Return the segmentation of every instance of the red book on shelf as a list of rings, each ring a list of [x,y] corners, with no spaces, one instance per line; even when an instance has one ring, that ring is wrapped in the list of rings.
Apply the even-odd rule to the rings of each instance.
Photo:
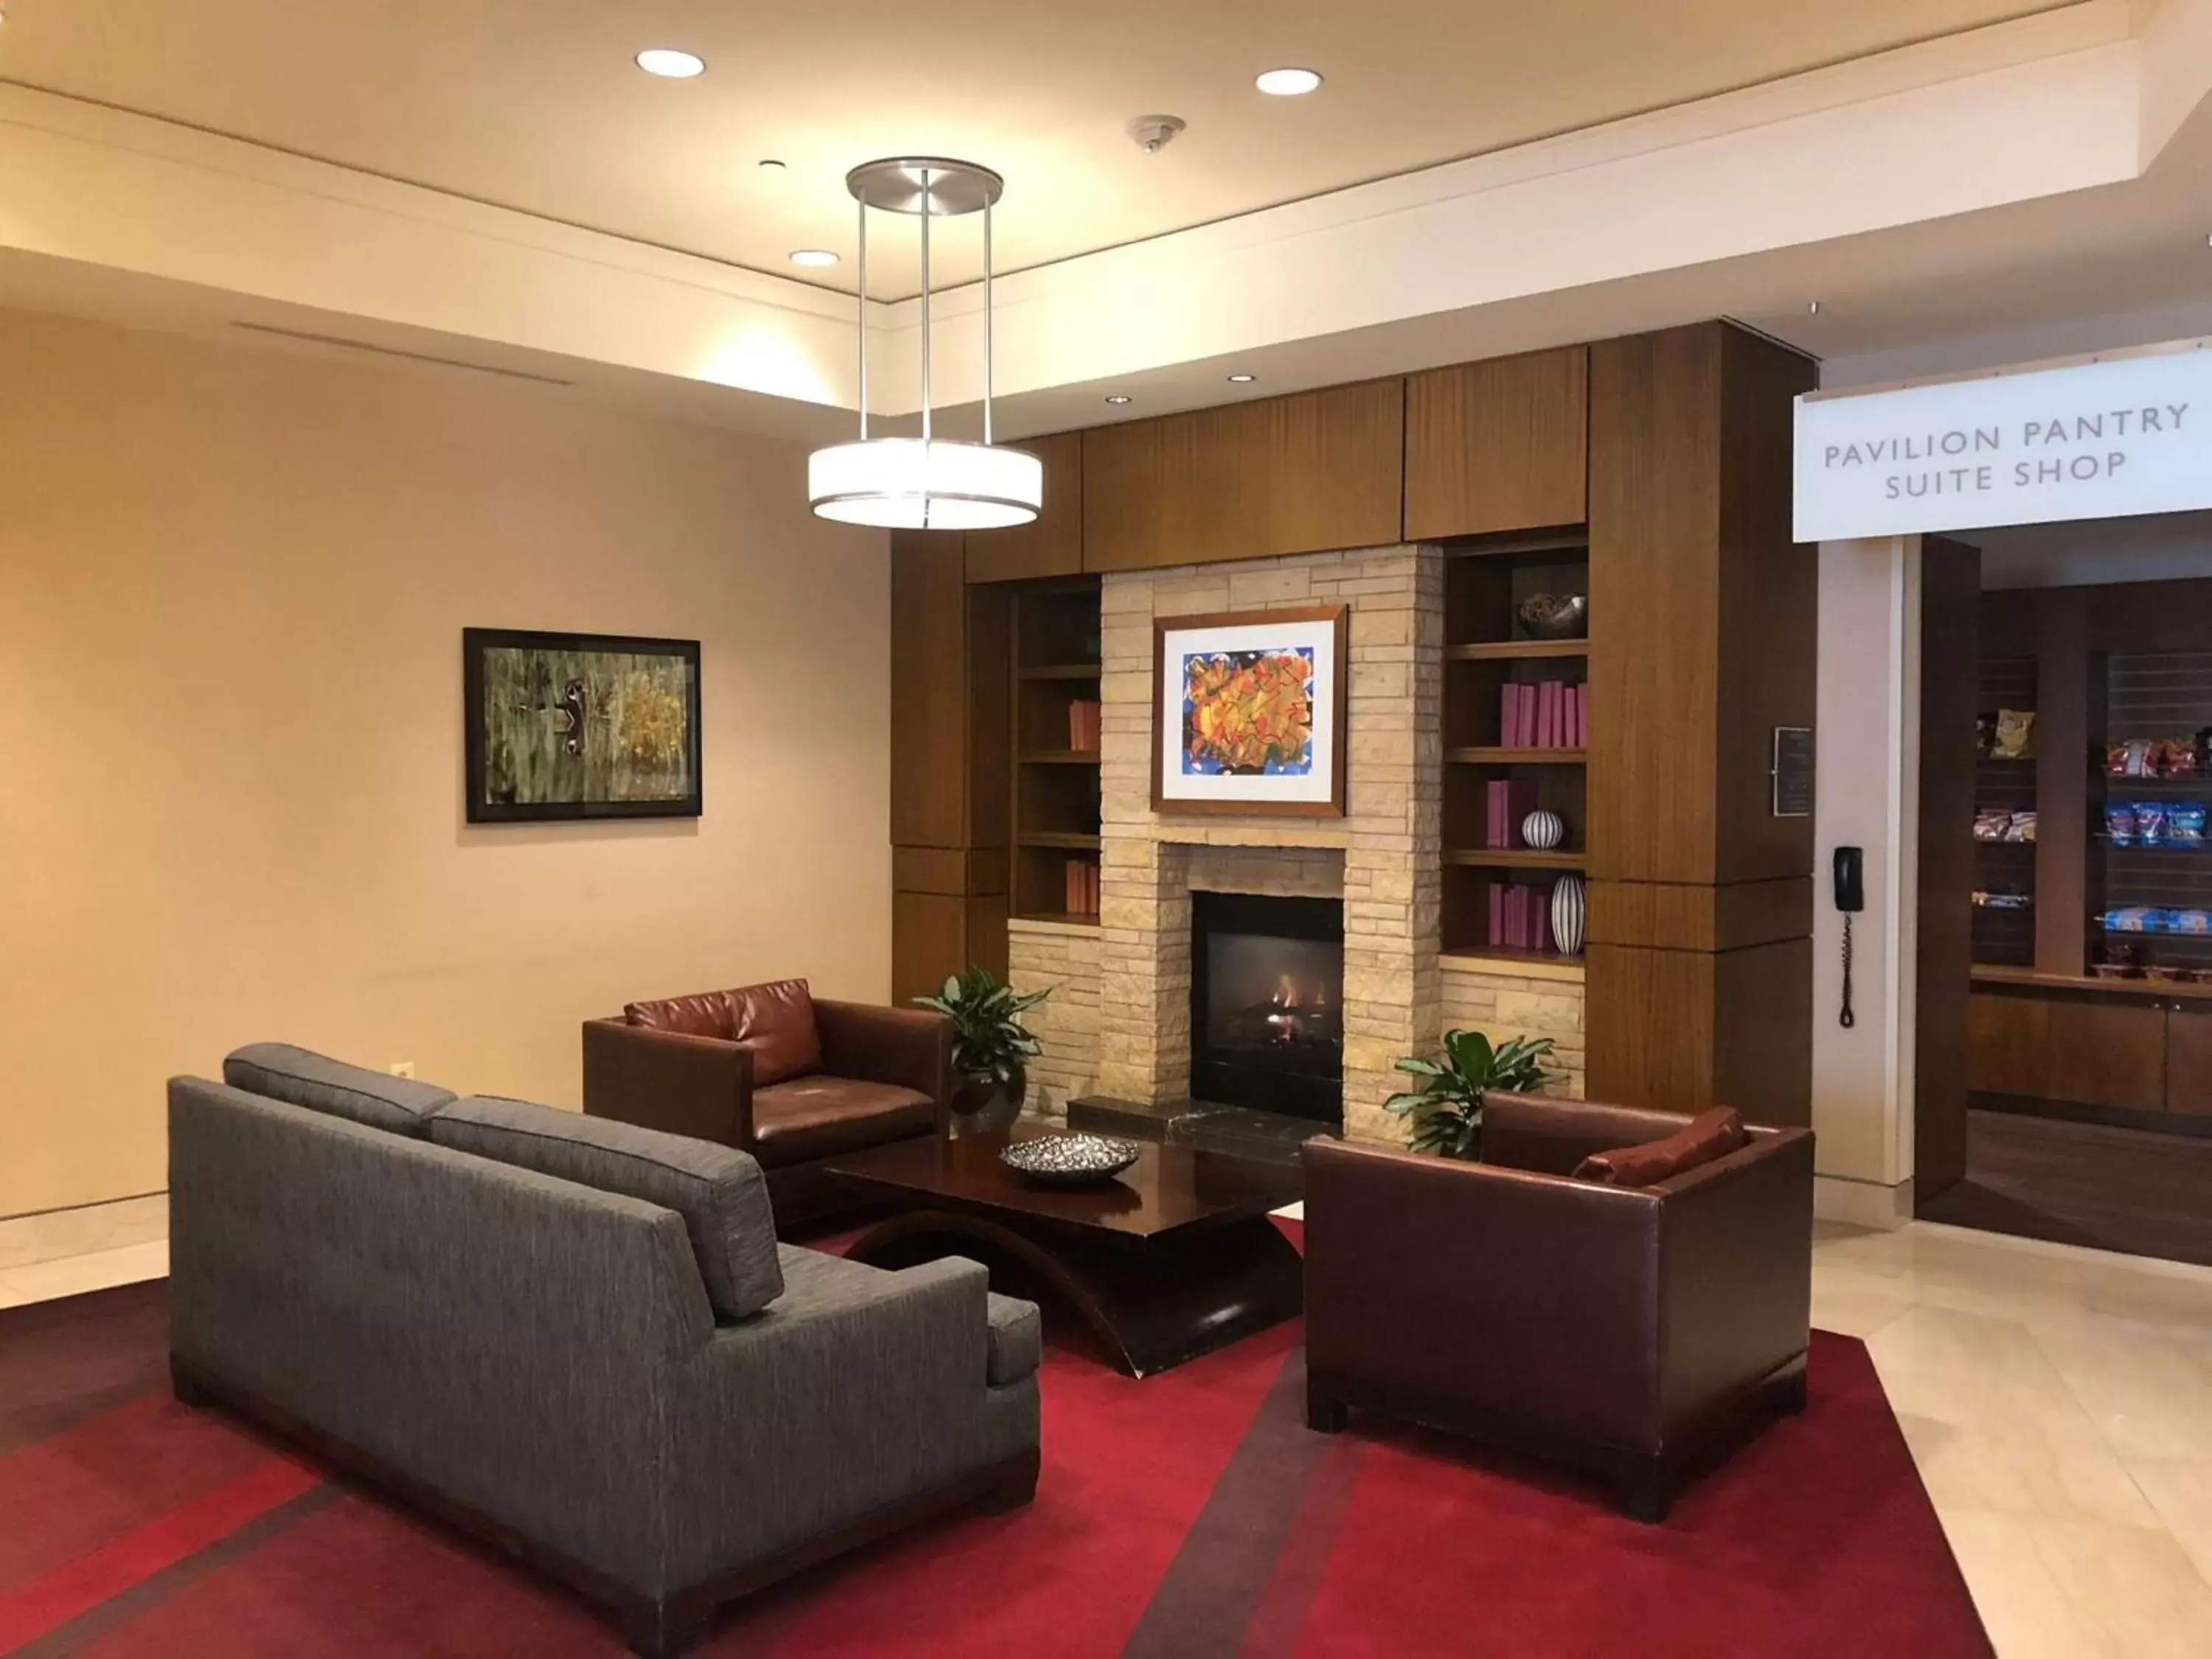
[[[1522,829],[1525,820],[1536,807],[1536,788],[1533,781],[1523,777],[1504,781],[1505,823],[1505,837],[1501,845],[1510,849],[1522,849],[1527,846]]]
[[[1492,780],[1485,782],[1485,824],[1484,844],[1488,848],[1495,849],[1503,846],[1504,807],[1498,781]]]
[[[1544,747],[1562,746],[1562,735],[1560,699],[1561,685],[1559,682],[1548,680],[1542,683],[1540,690],[1539,745]]]
[[[1521,747],[1535,746],[1538,714],[1538,694],[1535,685],[1524,684],[1519,687],[1518,708],[1515,745]]]
[[[1564,746],[1580,747],[1577,738],[1577,712],[1580,698],[1579,686],[1568,684],[1564,686],[1561,694],[1561,740]]]
[[[1587,708],[1588,687],[1586,683],[1578,687],[1576,705],[1576,746],[1588,748]]]
[[[1499,688],[1499,706],[1498,744],[1510,747],[1514,742],[1518,721],[1518,695],[1520,688],[1512,681],[1504,681]]]

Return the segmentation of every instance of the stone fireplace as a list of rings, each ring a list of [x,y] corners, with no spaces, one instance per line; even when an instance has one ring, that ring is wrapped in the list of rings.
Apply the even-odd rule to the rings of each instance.
[[[1084,1093],[1160,1106],[1204,1095],[1193,1066],[1204,1033],[1194,1031],[1194,909],[1204,896],[1237,895],[1334,902],[1340,920],[1342,957],[1338,1008],[1342,1132],[1359,1139],[1402,1139],[1403,1127],[1382,1105],[1405,1079],[1393,1067],[1401,1055],[1433,1053],[1447,1024],[1554,1036],[1565,1089],[1579,1094],[1582,1059],[1580,966],[1574,964],[1510,965],[1441,957],[1444,556],[1434,547],[1396,546],[1209,566],[1109,574],[1102,582],[1101,916],[1097,927],[1020,920],[1011,926],[1012,976],[1021,989],[1058,988],[1030,1018],[1046,1048],[1030,1074],[1046,1112]],[[1346,817],[1302,817],[1156,812],[1152,805],[1153,624],[1156,619],[1340,602],[1351,607]]]
[[[1199,1101],[1273,1111],[1340,1127],[1342,1120],[1343,941],[1341,902],[1323,899],[1200,891],[1192,896],[1190,1094]]]

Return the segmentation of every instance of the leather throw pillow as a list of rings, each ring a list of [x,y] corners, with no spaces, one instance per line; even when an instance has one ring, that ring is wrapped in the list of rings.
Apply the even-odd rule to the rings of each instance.
[[[809,982],[800,978],[738,988],[726,993],[732,1016],[730,1036],[754,1050],[752,1082],[756,1088],[765,1088],[818,1070],[823,1060]]]
[[[1735,1109],[1715,1108],[1694,1118],[1684,1127],[1662,1139],[1586,1157],[1574,1171],[1575,1178],[1624,1188],[1642,1188],[1654,1185],[1739,1150],[1747,1140],[1741,1115]]]

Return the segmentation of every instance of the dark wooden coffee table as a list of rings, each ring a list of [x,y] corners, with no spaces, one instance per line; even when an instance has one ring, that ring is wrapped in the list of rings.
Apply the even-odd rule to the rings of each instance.
[[[918,1203],[870,1230],[847,1253],[853,1260],[896,1268],[958,1254],[990,1267],[995,1288],[1015,1294],[1048,1293],[1076,1312],[1119,1369],[1138,1378],[1161,1371],[1297,1316],[1303,1310],[1301,1257],[1267,1216],[1300,1194],[1295,1170],[1183,1146],[1146,1146],[1138,1163],[1109,1184],[1078,1189],[1036,1185],[1006,1168],[998,1156],[1011,1139],[1057,1132],[1040,1126],[1018,1125],[1012,1129],[960,1139],[911,1141],[836,1161],[830,1172]]]

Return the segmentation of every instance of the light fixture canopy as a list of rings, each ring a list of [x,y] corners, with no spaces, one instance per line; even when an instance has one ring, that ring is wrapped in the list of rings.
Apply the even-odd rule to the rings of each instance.
[[[1000,174],[969,162],[927,157],[884,159],[854,168],[846,185],[859,205],[858,292],[860,312],[860,440],[816,451],[809,461],[809,501],[815,514],[838,521],[896,529],[981,530],[1033,521],[1042,505],[1042,465],[1035,455],[994,443],[991,212],[1004,190]],[[922,283],[921,318],[921,436],[870,437],[867,305],[867,219],[870,208],[916,216],[920,221]],[[931,221],[978,212],[983,218],[984,388],[981,443],[939,438],[933,428],[931,318]]]
[[[1286,66],[1266,70],[1255,78],[1257,90],[1269,95],[1284,97],[1304,95],[1317,90],[1324,82],[1319,72],[1308,68]]]
[[[1133,400],[1128,394],[1108,394],[1103,400],[1108,404],[1113,405],[1127,405]]]
[[[704,60],[696,54],[678,49],[665,47],[652,47],[639,51],[634,60],[638,67],[648,73],[664,78],[684,79],[694,78],[702,74],[706,67]]]
[[[1244,372],[1231,373],[1226,377],[1227,380],[1233,384],[1249,384],[1254,382],[1257,377],[1252,374]]]

